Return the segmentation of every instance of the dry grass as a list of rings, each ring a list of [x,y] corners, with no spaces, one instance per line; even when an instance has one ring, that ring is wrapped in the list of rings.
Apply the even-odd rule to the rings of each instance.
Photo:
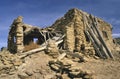
[[[24,52],[34,49],[40,47],[39,45],[33,42],[32,41],[29,45],[25,45],[24,50]]]

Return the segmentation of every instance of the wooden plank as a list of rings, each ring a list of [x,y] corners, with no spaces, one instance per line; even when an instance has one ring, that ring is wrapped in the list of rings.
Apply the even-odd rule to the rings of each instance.
[[[101,53],[98,46],[96,44],[92,38],[88,31],[85,31],[85,33],[91,41],[96,51],[96,53],[100,56],[98,57],[105,58]]]
[[[27,52],[25,52],[21,54],[20,54],[19,58],[23,59],[24,58],[32,54],[34,54],[43,50],[46,49],[46,46],[43,46],[43,47],[31,50]]]
[[[93,29],[91,27],[93,26],[89,27],[91,26],[87,23],[89,22],[87,22],[85,23],[87,28],[86,28],[94,41],[99,48],[101,52],[101,54],[105,55],[106,58],[110,57],[109,56],[106,51],[104,47],[102,45],[100,41],[97,37],[94,32],[95,30],[95,28],[93,32]],[[85,21],[87,21],[86,19]]]
[[[88,30],[90,36],[91,34],[91,37],[96,44],[100,51],[102,55],[104,55],[107,59],[109,56],[106,51],[102,44],[101,45],[101,41],[98,39],[97,35],[98,36],[96,29],[91,25],[88,24],[87,19],[88,17],[84,15],[84,20],[85,22],[84,23],[86,26],[87,31]],[[92,23],[92,22],[91,21],[91,23]]]
[[[55,43],[57,45],[63,42],[63,40],[60,40]]]
[[[47,48],[47,45],[45,45],[39,48],[34,49],[26,52],[22,53],[21,54],[19,57],[20,59],[21,57],[21,59],[33,54],[34,54],[43,50]],[[61,43],[62,42],[64,41],[62,40],[60,40],[55,43],[57,45]]]
[[[99,36],[100,40],[108,53],[109,56],[114,59],[114,57],[112,53],[111,53],[104,40],[104,39],[101,34],[99,28],[98,30],[98,26],[97,19],[95,18],[93,18],[93,16],[91,17],[95,20],[93,20],[94,26]]]
[[[63,53],[59,55],[57,59],[59,61],[64,58],[67,54],[68,53]]]
[[[103,46],[102,45],[100,41],[93,32],[92,29],[91,30],[88,26],[89,30],[88,31],[91,36],[96,44],[99,48],[102,53],[102,54],[106,56],[107,59],[109,56],[106,51],[105,51]]]

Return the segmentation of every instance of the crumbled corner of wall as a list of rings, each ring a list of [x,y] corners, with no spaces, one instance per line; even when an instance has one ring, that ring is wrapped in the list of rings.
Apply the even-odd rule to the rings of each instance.
[[[80,10],[76,9],[72,9],[68,11],[64,16],[64,17],[61,18],[56,21],[51,27],[55,29],[57,31],[62,31],[66,36],[65,41],[65,45],[66,49],[73,50],[71,51],[75,50],[80,51],[82,43],[83,45],[84,43],[85,47],[90,48],[88,47],[92,48],[93,46],[91,42],[87,41],[88,38],[86,36],[84,32],[86,28],[84,22],[83,15],[87,16],[87,17],[91,16],[89,14]],[[101,32],[102,35],[104,30],[105,33],[106,31],[107,37],[104,37],[104,34],[103,36],[105,41],[106,41],[106,45],[107,45],[109,49],[114,50],[113,47],[110,46],[114,46],[113,42],[112,33],[112,29],[111,25],[101,19],[96,17],[96,18],[98,21],[98,26],[100,27],[98,27]],[[87,18],[89,24],[90,22],[91,24],[91,19],[89,18]],[[94,49],[95,48],[91,49],[94,50]]]

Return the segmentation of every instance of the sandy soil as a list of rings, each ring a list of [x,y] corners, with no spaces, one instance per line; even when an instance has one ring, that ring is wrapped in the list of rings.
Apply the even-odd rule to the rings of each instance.
[[[3,74],[5,75],[1,74],[0,76],[0,79],[51,79],[51,77],[55,76],[55,72],[52,70],[50,68],[48,64],[49,61],[53,60],[52,58],[43,52],[39,52],[41,53],[37,53],[25,58],[25,62],[19,67],[17,72],[14,73],[16,74]],[[106,59],[108,60],[96,59],[89,59],[89,61],[80,63],[76,62],[73,63],[78,67],[82,68],[82,70],[89,71],[93,72],[93,73],[95,77],[95,79],[120,79],[120,53],[118,52],[116,53],[114,53],[115,59],[116,60]],[[54,77],[53,79],[59,79]],[[69,79],[68,77],[67,79]]]

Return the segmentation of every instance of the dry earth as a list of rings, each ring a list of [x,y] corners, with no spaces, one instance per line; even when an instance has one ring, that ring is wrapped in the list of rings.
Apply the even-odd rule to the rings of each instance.
[[[11,71],[8,75],[7,73],[5,74],[0,74],[0,79],[59,79],[61,78],[56,78],[56,72],[55,72],[51,69],[50,68],[48,62],[52,60],[55,60],[50,56],[49,56],[43,52],[39,52],[39,53],[34,54],[25,58],[24,63],[18,67],[16,71],[12,72]],[[94,74],[94,79],[120,79],[120,53],[118,52],[116,53],[114,53],[115,59],[116,60],[106,59],[108,60],[97,59],[89,58],[85,61],[87,62],[83,62],[81,63],[75,62],[75,59],[72,59],[64,58],[62,61],[66,62],[73,61],[73,65],[85,71],[92,72],[93,76]],[[69,79],[71,78],[65,77],[62,78],[65,79]],[[83,79],[81,78],[72,78],[75,79]]]

